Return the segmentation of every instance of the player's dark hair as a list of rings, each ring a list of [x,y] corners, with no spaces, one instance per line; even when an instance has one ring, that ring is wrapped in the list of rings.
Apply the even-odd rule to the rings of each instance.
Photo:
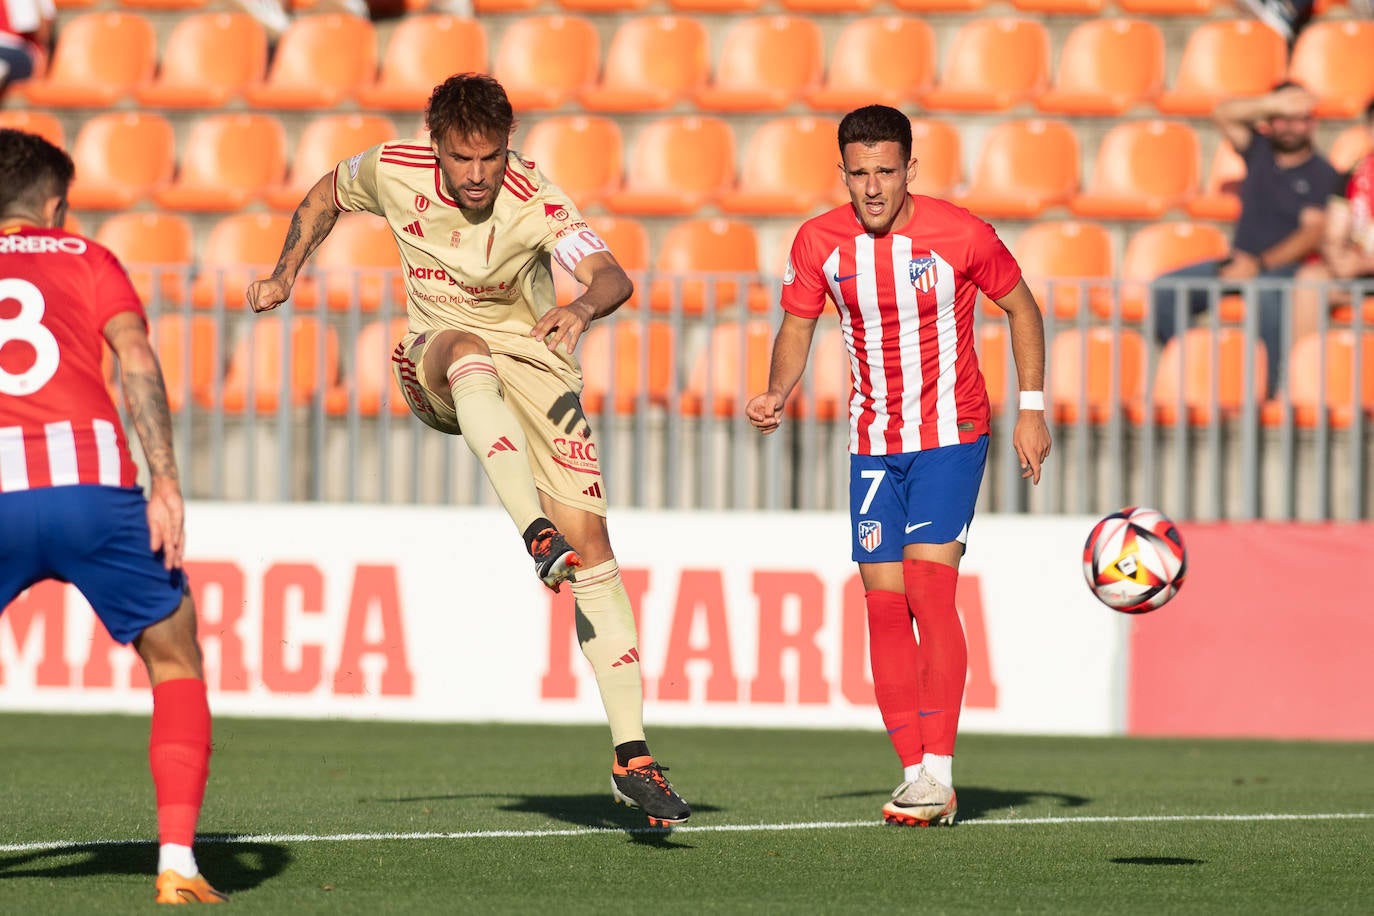
[[[503,87],[497,80],[488,75],[476,73],[463,73],[452,76],[434,89],[426,108],[426,124],[432,138],[440,139],[455,129],[464,138],[476,136],[505,140],[511,135],[516,123],[512,107]]]
[[[899,146],[904,164],[911,158],[912,132],[909,118],[899,110],[885,105],[870,105],[853,110],[845,115],[838,128],[838,144],[842,156],[846,146],[854,142],[870,147],[882,142],[896,142]]]
[[[73,161],[66,152],[38,135],[10,128],[0,128],[0,215],[7,216],[21,210],[32,215],[38,213],[46,202],[53,197],[65,199],[75,172]]]

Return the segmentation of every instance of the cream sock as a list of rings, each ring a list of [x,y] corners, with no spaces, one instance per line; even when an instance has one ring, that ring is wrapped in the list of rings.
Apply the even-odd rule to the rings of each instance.
[[[614,747],[629,741],[644,740],[643,717],[643,694],[636,631],[632,607],[620,576],[617,562],[613,559],[579,572],[572,586],[577,608],[577,635],[584,655],[592,665],[611,731]]]
[[[502,398],[500,384],[494,363],[489,356],[471,355],[460,358],[448,367],[447,376],[462,437],[480,464],[506,510],[522,534],[543,514],[529,463],[527,439],[519,421]]]

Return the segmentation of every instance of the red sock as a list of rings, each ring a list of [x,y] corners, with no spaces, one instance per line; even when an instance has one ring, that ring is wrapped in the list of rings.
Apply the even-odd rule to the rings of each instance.
[[[904,560],[904,571],[907,599],[913,612],[920,637],[921,657],[924,667],[921,673],[919,692],[921,703],[920,720],[925,748],[930,754],[953,755],[967,673],[967,645],[955,601],[958,573],[955,568],[931,561]]]
[[[896,592],[873,590],[865,593],[869,629],[870,659],[876,699],[885,727],[903,766],[913,765],[921,761],[924,751],[918,714],[918,678],[920,649],[916,640],[906,596]]]
[[[149,750],[149,757],[156,797],[159,842],[192,846],[206,786],[211,745],[211,722],[205,682],[194,678],[182,678],[162,682],[153,688],[153,709]]]

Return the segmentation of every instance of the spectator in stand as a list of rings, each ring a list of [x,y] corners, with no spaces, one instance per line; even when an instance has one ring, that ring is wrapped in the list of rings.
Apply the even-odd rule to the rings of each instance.
[[[319,0],[312,8],[312,12],[327,13],[344,13],[377,20],[395,18],[407,14],[407,9],[404,0]],[[293,12],[291,0],[231,0],[231,4],[256,18],[267,30],[270,42],[274,45],[290,25]],[[470,18],[473,13],[472,0],[429,0],[423,9],[431,13],[442,13]]]
[[[10,83],[24,80],[33,76],[39,60],[50,48],[55,11],[53,0],[0,0],[0,96]]]
[[[1258,308],[1259,335],[1268,352],[1268,391],[1274,391],[1283,361],[1288,299],[1286,284],[1275,282],[1291,279],[1306,260],[1320,251],[1324,229],[1324,206],[1339,177],[1332,166],[1315,148],[1315,99],[1305,88],[1287,81],[1262,97],[1230,99],[1218,105],[1212,117],[1224,137],[1244,158],[1247,171],[1240,188],[1241,208],[1228,258],[1191,264],[1158,278],[1152,292],[1154,325],[1159,343],[1165,343],[1181,330],[1175,295],[1181,290],[1187,297],[1187,315],[1207,312],[1215,295],[1238,291],[1243,281],[1261,281],[1254,300]],[[1190,279],[1233,281],[1236,286],[1207,283],[1191,286],[1177,282]]]
[[[1243,4],[1258,18],[1286,40],[1291,48],[1300,33],[1313,18],[1316,0],[1242,0]],[[1353,15],[1368,18],[1374,15],[1374,0],[1349,0],[1348,7]]]
[[[1321,262],[1306,265],[1297,274],[1297,279],[1315,282],[1298,284],[1294,294],[1293,339],[1318,330],[1323,300],[1328,308],[1350,306],[1354,297],[1353,281],[1374,281],[1374,98],[1363,112],[1371,149],[1338,182],[1327,203],[1325,233]],[[1365,295],[1374,294],[1374,283],[1366,283]],[[1332,285],[1325,281],[1345,281]]]

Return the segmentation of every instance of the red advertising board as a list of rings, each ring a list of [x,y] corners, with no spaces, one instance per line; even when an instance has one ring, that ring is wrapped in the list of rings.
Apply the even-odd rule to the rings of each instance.
[[[1374,740],[1374,603],[1370,582],[1374,575],[1374,524],[1247,523],[1180,525],[1188,552],[1188,577],[1179,595],[1168,606],[1132,621],[1127,731],[1137,735],[1223,736],[1361,740]]]

